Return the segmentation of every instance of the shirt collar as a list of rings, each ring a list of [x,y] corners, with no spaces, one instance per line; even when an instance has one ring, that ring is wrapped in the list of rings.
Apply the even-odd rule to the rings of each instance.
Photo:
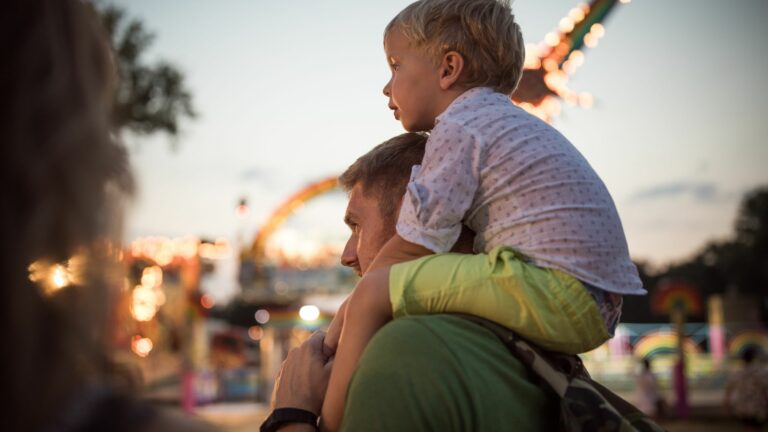
[[[441,114],[436,117],[436,123],[440,121],[441,119],[450,115],[460,110],[467,105],[485,96],[492,95],[496,93],[491,87],[474,87],[464,92],[455,99],[451,103]]]

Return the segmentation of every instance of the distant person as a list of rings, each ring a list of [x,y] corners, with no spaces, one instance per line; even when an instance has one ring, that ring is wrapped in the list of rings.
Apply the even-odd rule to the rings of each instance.
[[[116,141],[110,124],[112,95],[116,74],[108,40],[91,3],[83,0],[13,0],[4,3],[0,19],[0,45],[3,58],[0,67],[0,186],[0,229],[5,253],[0,261],[0,326],[3,330],[3,361],[0,370],[0,382],[4,395],[0,410],[3,431],[77,432],[82,431],[198,431],[209,427],[167,410],[155,408],[137,398],[131,377],[114,365],[109,352],[114,307],[122,282],[116,259],[120,238],[121,206],[132,190],[132,178],[125,149]],[[72,286],[53,291],[31,280],[30,267],[43,271],[48,264],[64,262],[75,255],[78,259],[71,262]]]
[[[510,97],[521,77],[525,51],[521,32],[507,0],[423,0],[410,4],[389,23],[384,33],[384,48],[392,76],[384,88],[391,110],[407,131],[431,131],[422,163],[413,170],[398,218],[396,234],[386,244],[332,326],[342,326],[340,340],[334,340],[335,331],[329,331],[327,343],[332,351],[338,345],[322,416],[332,430],[341,424],[347,387],[357,363],[369,339],[389,320],[414,314],[462,312],[493,320],[547,350],[573,354],[591,350],[610,338],[619,320],[623,294],[646,294],[630,256],[619,216],[606,186],[577,149],[554,128],[513,104]],[[458,238],[464,223],[476,233],[474,248],[477,255],[447,254]],[[512,294],[499,296],[501,290]]]
[[[728,413],[742,421],[748,430],[758,431],[763,429],[768,423],[768,369],[757,360],[758,352],[754,347],[747,347],[742,354],[743,368],[731,376],[727,382],[724,399],[725,408]]]
[[[653,418],[659,418],[662,414],[662,410],[663,400],[659,392],[657,379],[651,368],[651,364],[649,358],[643,358],[641,362],[641,369],[636,378],[635,401],[635,406],[647,415]]]

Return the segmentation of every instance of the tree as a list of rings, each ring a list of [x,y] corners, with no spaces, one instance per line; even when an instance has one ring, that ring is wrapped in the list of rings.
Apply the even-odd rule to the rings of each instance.
[[[180,120],[184,117],[192,118],[196,116],[192,101],[192,95],[186,87],[183,74],[167,61],[160,61],[155,64],[146,64],[141,56],[154,41],[154,35],[146,30],[141,21],[126,18],[124,11],[114,6],[107,5],[100,8],[103,24],[110,37],[115,56],[119,77],[114,96],[114,127],[120,133],[127,130],[142,135],[163,132],[173,137],[178,136]]]

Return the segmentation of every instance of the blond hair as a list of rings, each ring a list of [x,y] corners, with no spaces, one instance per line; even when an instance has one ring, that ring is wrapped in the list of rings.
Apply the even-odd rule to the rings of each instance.
[[[515,21],[508,0],[419,0],[406,7],[386,26],[385,37],[395,28],[399,31],[413,44],[437,60],[450,51],[456,51],[464,57],[464,68],[459,83],[469,88],[487,86],[506,94],[511,94],[516,88],[522,74],[522,69],[525,56],[525,48],[519,25]]]

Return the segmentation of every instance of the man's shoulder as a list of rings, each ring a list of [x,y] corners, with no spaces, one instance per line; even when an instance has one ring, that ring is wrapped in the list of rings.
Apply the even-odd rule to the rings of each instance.
[[[496,430],[498,425],[521,424],[539,425],[540,417],[530,418],[530,414],[542,411],[553,400],[531,378],[530,374],[493,333],[474,323],[455,315],[426,315],[404,317],[391,322],[379,330],[366,348],[350,385],[345,412],[345,422],[352,430],[372,419],[379,425],[377,430]]]
[[[397,348],[397,354],[402,356],[411,351],[422,351],[427,348],[434,354],[443,354],[458,355],[465,349],[472,347],[476,350],[494,351],[505,357],[510,355],[506,348],[493,333],[470,321],[456,315],[446,314],[418,315],[404,317],[391,321],[377,333],[369,346],[377,350],[380,344],[384,348],[394,344]]]

